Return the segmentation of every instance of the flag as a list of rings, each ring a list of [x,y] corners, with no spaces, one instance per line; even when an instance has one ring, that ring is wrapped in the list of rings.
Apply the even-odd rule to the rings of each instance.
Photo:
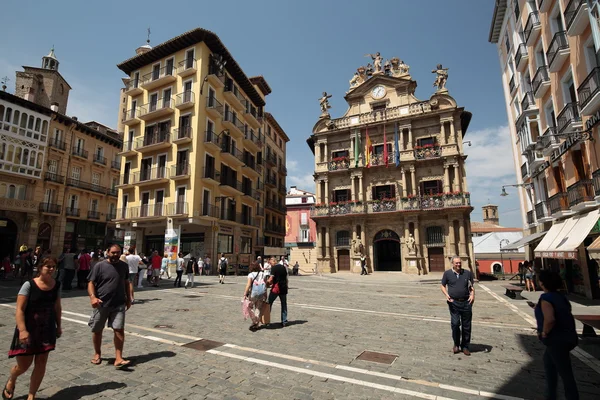
[[[365,163],[367,168],[370,168],[371,161],[371,157],[373,146],[372,148],[372,143],[368,134],[368,126],[366,129],[366,134],[365,155]]]
[[[398,127],[398,124],[396,121],[395,126],[395,163],[396,167],[398,167],[400,163],[399,141]]]
[[[361,148],[360,131],[361,130],[357,129],[355,131],[355,149],[354,153],[355,161],[355,167],[358,168],[359,166],[359,156],[361,151],[360,146]]]
[[[385,122],[383,126],[384,139],[384,143],[383,156],[385,161],[386,169],[388,166],[388,156],[387,139],[385,127]]]

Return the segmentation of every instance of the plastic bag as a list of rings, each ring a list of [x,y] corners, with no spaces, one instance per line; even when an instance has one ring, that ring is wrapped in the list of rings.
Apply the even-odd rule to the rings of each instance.
[[[242,314],[244,318],[244,320],[248,320],[246,319],[251,318],[250,314],[252,311],[251,307],[252,308],[250,300],[246,297],[244,297],[241,302],[242,306]]]

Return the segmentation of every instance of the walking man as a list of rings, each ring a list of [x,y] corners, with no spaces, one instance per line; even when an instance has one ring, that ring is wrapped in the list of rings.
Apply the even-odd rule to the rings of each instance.
[[[159,256],[158,251],[154,250],[151,260],[152,274],[152,280],[154,288],[159,286],[160,273],[162,264],[162,257]]]
[[[76,271],[75,259],[77,255],[71,252],[70,248],[67,248],[64,253],[63,262],[64,275],[63,276],[63,285],[62,290],[68,291],[72,289],[72,284]]]
[[[127,263],[120,261],[121,249],[119,245],[112,245],[109,249],[108,260],[101,261],[94,266],[88,278],[88,292],[92,306],[94,310],[88,324],[91,328],[95,355],[94,353],[91,363],[98,366],[101,362],[101,349],[103,328],[106,324],[114,330],[115,357],[114,366],[118,369],[126,367],[131,361],[123,359],[122,354],[125,339],[124,335],[125,313],[131,306],[133,295],[133,286],[128,279],[129,272]]]
[[[288,283],[288,270],[282,263],[278,263],[271,268],[271,275],[269,279],[271,290],[268,299],[270,309],[278,296],[280,298],[281,306],[281,317],[282,327],[284,327],[288,324],[287,317],[287,305]]]
[[[161,264],[161,269],[160,276],[162,280],[162,276],[166,273],[167,279],[170,279],[169,262],[168,256],[166,252],[165,252],[162,259]]]
[[[368,271],[366,265],[366,258],[365,254],[361,254],[360,256],[361,270],[361,275],[368,275]]]
[[[444,272],[441,283],[441,290],[446,297],[451,317],[451,327],[454,344],[453,353],[456,354],[461,351],[467,356],[471,355],[469,348],[471,336],[472,306],[474,302],[475,294],[473,283],[473,276],[471,272],[463,269],[460,257],[454,256],[452,259],[452,268]]]

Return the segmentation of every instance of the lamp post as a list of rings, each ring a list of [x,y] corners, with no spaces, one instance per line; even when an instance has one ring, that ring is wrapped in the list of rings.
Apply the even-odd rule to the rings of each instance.
[[[501,260],[502,270],[503,274],[504,274],[503,255],[502,251],[503,243],[506,245],[507,245],[511,242],[507,239],[501,239],[499,243],[499,248]],[[511,275],[512,273],[512,263],[511,265]]]

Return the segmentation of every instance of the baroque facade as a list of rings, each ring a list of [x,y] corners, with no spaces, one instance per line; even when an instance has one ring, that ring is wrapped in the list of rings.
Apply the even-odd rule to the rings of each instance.
[[[439,65],[434,70],[436,91],[429,100],[421,101],[415,97],[416,82],[410,77],[408,65],[396,57],[384,63],[380,53],[371,55],[374,64],[359,68],[350,82],[351,87],[344,97],[349,107],[344,116],[332,119],[329,113],[328,93],[324,93],[320,100],[321,112],[308,143],[315,156],[316,205],[310,214],[316,223],[317,265],[320,272],[360,271],[360,254],[366,254],[369,271],[398,271],[423,274],[433,271],[443,271],[449,266],[448,258],[456,254],[462,258],[465,266],[471,267],[474,261],[469,229],[472,209],[466,181],[463,139],[472,115],[458,106],[445,87],[448,69]]]

